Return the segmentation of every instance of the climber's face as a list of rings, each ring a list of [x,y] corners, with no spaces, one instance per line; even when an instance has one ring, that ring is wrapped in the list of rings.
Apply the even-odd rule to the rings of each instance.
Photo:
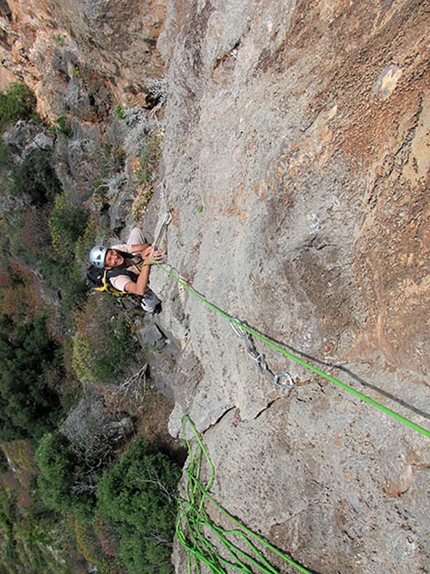
[[[124,259],[119,253],[112,249],[108,249],[106,254],[105,261],[105,268],[113,268],[121,266],[124,262]]]

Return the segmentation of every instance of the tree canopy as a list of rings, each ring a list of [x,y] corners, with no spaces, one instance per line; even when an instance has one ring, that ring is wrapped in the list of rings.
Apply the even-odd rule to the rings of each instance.
[[[61,411],[58,395],[49,387],[46,381],[48,374],[59,367],[61,356],[57,345],[50,337],[47,330],[45,317],[41,315],[35,317],[32,321],[14,326],[8,317],[3,315],[0,319],[0,440],[7,441],[26,438],[38,439],[58,422]]]

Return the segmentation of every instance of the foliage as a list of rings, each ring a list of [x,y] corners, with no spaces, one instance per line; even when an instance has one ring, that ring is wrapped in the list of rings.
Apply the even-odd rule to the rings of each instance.
[[[158,166],[161,156],[161,135],[159,131],[154,130],[147,135],[144,147],[139,159],[138,167],[136,171],[137,182],[139,185],[139,192],[133,203],[132,210],[134,219],[138,221],[143,219],[148,204],[154,192],[154,182],[157,178]]]
[[[85,297],[88,291],[85,278],[75,259],[64,265],[49,254],[42,257],[40,264],[40,270],[42,275],[52,287],[59,291],[60,299],[60,308],[64,317],[72,319],[69,315],[72,310],[76,308]]]
[[[3,450],[1,448],[0,451],[0,474],[6,472],[9,468],[8,462]]]
[[[138,349],[124,311],[119,313],[115,301],[111,295],[94,293],[84,304],[76,319],[76,334],[73,340],[73,354],[72,363],[78,378],[84,383],[103,381],[107,383],[114,383],[119,381],[125,374],[131,359]]]
[[[73,259],[76,243],[80,237],[85,231],[90,214],[88,209],[79,204],[70,194],[63,193],[56,198],[54,207],[51,214],[49,222],[51,233],[53,247],[57,256],[60,261],[66,263]]]
[[[88,562],[96,566],[98,570],[97,571],[113,574],[117,571],[114,561],[112,558],[105,554],[93,523],[93,521],[84,520],[74,517],[73,524],[77,544],[77,548],[80,553],[86,560]]]
[[[59,117],[58,117],[54,125],[52,126],[51,131],[55,133],[55,132],[59,132],[66,136],[67,138],[71,138],[73,135],[73,131],[66,117],[65,116],[61,116]]]
[[[31,477],[37,473],[37,467],[34,461],[34,446],[30,440],[17,440],[10,442],[3,442],[1,446],[4,453],[7,458],[10,468],[9,470],[15,474],[21,486],[26,487],[30,487]]]
[[[31,504],[24,509],[19,505],[17,494],[12,488],[5,489],[0,483],[0,551],[2,572],[25,572],[29,574],[35,574],[41,572],[48,574],[66,574],[71,571],[70,566],[67,562],[71,540],[66,531],[59,515],[46,509],[37,498],[37,494],[33,493]]]
[[[51,210],[51,205],[37,208],[33,206],[29,206],[23,214],[23,224],[19,234],[20,239],[18,247],[16,251],[19,253],[24,252],[25,258],[28,262],[36,262],[47,252],[51,252],[51,236],[50,232],[49,221]]]
[[[97,223],[95,217],[90,215],[85,228],[83,232],[78,239],[76,243],[75,251],[75,255],[78,262],[84,270],[88,266],[89,262],[89,253],[92,247],[96,244],[97,234]]]
[[[34,114],[36,102],[34,95],[28,87],[22,83],[17,82],[10,85],[6,91],[0,92],[0,132],[4,131],[8,124],[12,123],[20,119],[26,120],[31,118]]]
[[[95,503],[94,484],[94,477],[89,474],[87,466],[81,459],[75,445],[64,435],[58,431],[43,435],[36,452],[35,459],[41,471],[37,481],[41,496],[47,506],[64,514],[71,510],[83,517],[89,517]]]
[[[133,203],[132,207],[132,211],[133,217],[135,221],[143,221],[144,216],[146,212],[147,207],[152,196],[154,191],[154,186],[150,183],[143,183],[140,187],[138,194]]]
[[[130,574],[142,574],[155,572],[169,574],[174,570],[170,561],[171,548],[174,534],[176,517],[177,485],[181,472],[180,467],[164,454],[151,452],[144,440],[140,439],[135,441],[125,454],[101,480],[98,490],[98,506],[100,514],[113,522],[119,539],[119,556]]]
[[[16,554],[13,533],[13,525],[16,519],[16,512],[15,503],[11,493],[7,491],[4,487],[0,485],[0,528],[1,552],[4,560],[9,563],[16,564]]]
[[[13,182],[11,191],[12,195],[19,196],[28,196],[32,205],[39,207],[43,206],[54,200],[55,196],[61,192],[61,184],[51,164],[51,154],[48,150],[34,149],[27,154],[22,161],[16,164],[13,169]]]
[[[12,320],[13,324],[26,323],[30,320],[34,319],[37,314],[41,312],[41,308],[38,285],[35,275],[26,268],[17,264],[11,263],[8,268],[10,283],[2,290],[1,303],[0,308],[2,313]]]
[[[111,296],[89,293],[84,274],[90,247],[106,238],[109,231],[104,205],[128,178],[124,134],[114,130],[104,132],[100,139],[83,140],[81,130],[73,141],[65,141],[72,133],[67,117],[61,117],[53,128],[58,146],[54,155],[75,152],[73,158],[79,174],[74,174],[73,192],[63,192],[55,170],[57,159],[50,150],[6,146],[0,138],[0,185],[5,199],[0,220],[0,439],[16,442],[21,438],[39,442],[37,461],[40,471],[36,486],[25,484],[25,497],[44,497],[25,509],[15,502],[22,490],[3,499],[0,491],[0,552],[2,564],[10,571],[60,573],[79,570],[69,566],[69,557],[80,553],[102,573],[131,572],[171,572],[170,555],[176,511],[175,492],[180,470],[167,456],[154,453],[139,441],[108,471],[118,454],[118,440],[107,432],[90,432],[90,440],[65,436],[65,421],[57,431],[65,413],[55,390],[65,395],[64,387],[68,387],[67,406],[74,404],[82,387],[75,377],[75,370],[83,384],[93,381],[112,384],[124,379],[132,361],[141,352],[127,314],[119,308]],[[136,147],[135,160],[140,157],[137,175],[145,191],[140,197],[145,205],[151,194],[160,155],[160,133],[151,130],[155,124],[145,120],[141,126],[143,138],[132,136]],[[0,122],[19,113],[23,117],[31,117],[31,106],[1,116],[4,99],[0,98]],[[128,411],[130,404],[107,402],[109,417],[116,408]],[[99,202],[95,196],[89,201],[94,181],[104,191]],[[98,503],[98,489],[104,472],[107,477]],[[160,424],[160,413],[156,408],[150,415]],[[131,516],[127,519],[126,502],[131,503]],[[113,564],[119,552],[123,565]],[[125,112],[118,108],[116,116],[126,118]],[[109,498],[118,512],[108,510]],[[132,413],[140,417],[140,403]],[[32,128],[21,133],[33,134]],[[119,394],[111,387],[108,392]]]
[[[49,372],[57,367],[61,360],[61,356],[58,346],[49,336],[46,326],[46,318],[41,315],[35,317],[32,321],[13,326],[7,316],[1,315],[0,323],[0,440],[14,440],[22,438],[38,438],[58,422],[61,412],[58,396],[47,386],[45,379]]]
[[[137,171],[138,183],[150,182],[155,180],[161,155],[161,149],[160,145],[161,141],[161,136],[159,132],[155,130],[148,135],[143,151],[139,159],[139,167]]]
[[[126,118],[126,114],[125,116],[124,111],[121,105],[117,105],[114,111],[114,112],[118,119],[123,120],[127,119]]]
[[[12,160],[12,151],[10,147],[0,137],[0,192],[3,196],[6,194],[9,186],[8,183],[8,177]]]

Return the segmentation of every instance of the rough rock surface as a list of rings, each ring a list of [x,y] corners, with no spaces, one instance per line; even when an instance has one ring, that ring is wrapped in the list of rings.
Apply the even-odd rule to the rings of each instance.
[[[164,146],[164,185],[154,203],[155,210],[173,212],[168,238],[168,262],[205,297],[229,315],[237,317],[325,371],[421,425],[429,429],[429,179],[429,12],[425,2],[345,2],[196,1],[169,3],[165,30],[158,43],[167,64],[169,88]],[[286,393],[261,375],[225,319],[160,271],[153,274],[153,283],[165,301],[162,320],[183,349],[174,390],[176,402],[170,421],[170,432],[179,436],[181,415],[189,414],[200,432],[217,471],[213,491],[219,503],[308,568],[318,572],[425,572],[430,562],[429,514],[430,442],[426,438],[257,341],[256,345],[274,372],[290,371],[297,388]],[[186,564],[178,551],[176,570],[183,573]]]
[[[151,81],[162,77],[164,65],[156,47],[156,41],[163,28],[165,16],[165,0],[132,1],[112,2],[108,0],[32,0],[3,0],[0,4],[0,52],[2,67],[8,72],[25,81],[34,91],[38,100],[38,110],[40,114],[53,120],[69,112],[85,121],[95,121],[103,117],[114,103],[122,105],[145,105]]]
[[[142,2],[34,0],[30,3],[0,1],[3,66],[35,87],[41,112],[52,119],[69,112],[81,122],[80,130],[90,142],[95,124],[116,102],[145,106],[148,80],[167,74],[169,87],[163,148],[163,177],[146,218],[147,232],[154,234],[166,210],[174,215],[167,236],[168,262],[174,271],[226,314],[238,318],[307,361],[422,426],[430,429],[429,340],[429,175],[430,159],[429,6],[420,0],[377,0],[318,2],[310,0],[205,0]],[[158,324],[171,343],[155,350],[151,366],[164,392],[176,400],[169,424],[171,435],[179,436],[184,412],[193,419],[217,471],[212,490],[218,503],[306,567],[318,573],[427,572],[430,561],[430,440],[258,341],[254,344],[275,374],[288,370],[297,386],[290,392],[278,388],[260,373],[226,319],[164,273],[155,269],[150,283],[165,301]],[[176,572],[185,572],[187,566],[180,546],[174,552]],[[111,221],[122,220],[126,204],[111,209]],[[79,163],[85,164],[85,148],[74,147]],[[149,329],[144,335],[158,339]],[[290,571],[279,563],[279,572]]]

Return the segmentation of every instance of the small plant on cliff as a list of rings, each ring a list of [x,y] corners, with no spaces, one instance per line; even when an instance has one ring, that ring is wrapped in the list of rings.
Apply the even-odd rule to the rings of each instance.
[[[57,197],[49,222],[52,239],[52,244],[57,255],[60,260],[66,263],[71,260],[74,256],[76,244],[78,240],[84,233],[90,216],[90,212],[78,202],[78,199],[73,199],[71,195],[65,193]]]
[[[136,174],[139,183],[151,182],[156,179],[158,171],[158,166],[161,156],[161,135],[158,131],[154,131],[148,135],[143,151],[139,159],[139,167]]]
[[[114,111],[118,119],[122,120],[126,120],[126,116],[124,113],[124,111],[121,105],[117,105]]]
[[[32,118],[36,119],[35,112],[36,99],[30,89],[22,83],[17,82],[10,85],[6,91],[0,92],[0,132],[3,132],[8,125],[20,119],[27,120]]]
[[[73,135],[73,131],[68,120],[65,116],[60,116],[51,127],[51,132],[56,133],[54,132],[59,132],[66,136],[67,138],[71,138]]]
[[[139,352],[139,347],[136,343],[127,322],[125,312],[119,313],[114,300],[111,295],[103,294],[94,294],[83,306],[76,319],[76,334],[73,340],[73,353],[72,364],[78,379],[84,383],[103,381],[107,383],[117,383],[126,372],[133,354]]]

